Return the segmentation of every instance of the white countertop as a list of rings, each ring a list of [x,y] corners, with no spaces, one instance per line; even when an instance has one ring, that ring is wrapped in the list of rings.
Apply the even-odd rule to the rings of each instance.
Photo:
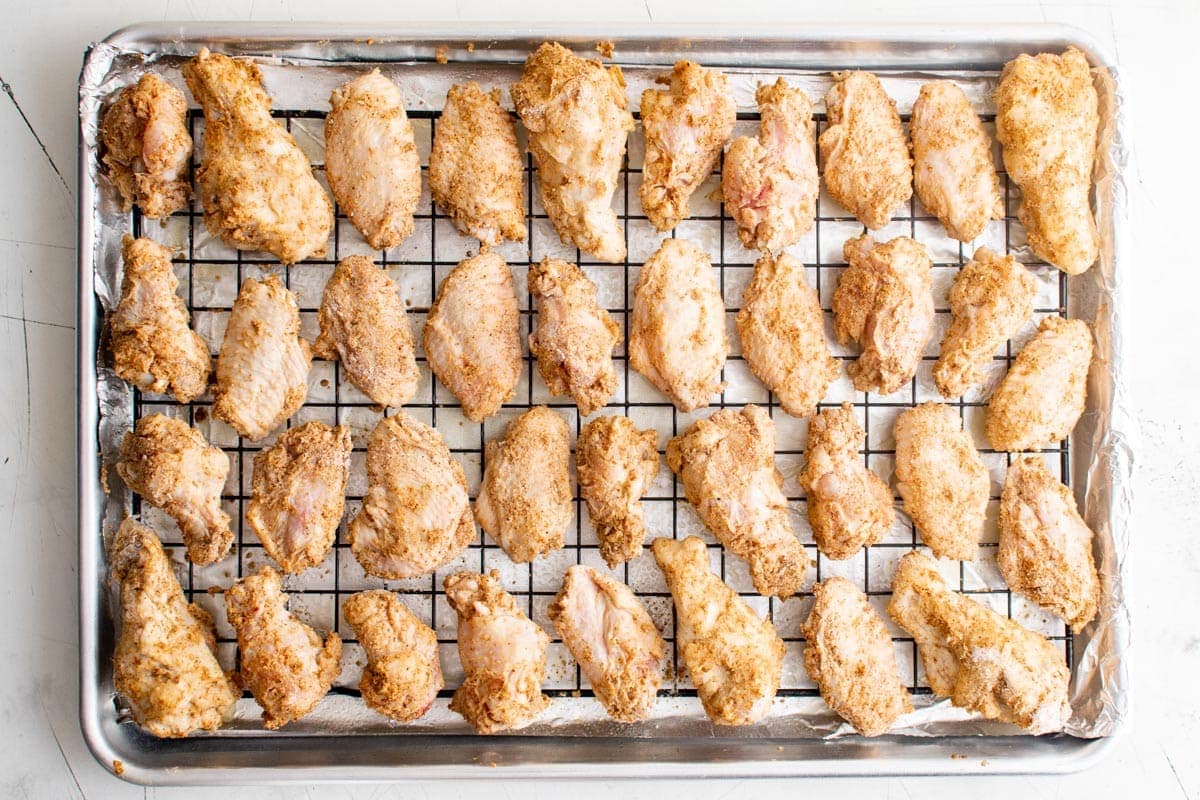
[[[355,20],[587,20],[857,22],[1063,22],[1082,27],[1115,52],[1131,103],[1136,154],[1129,182],[1135,205],[1133,260],[1122,268],[1137,270],[1128,375],[1140,423],[1130,588],[1134,628],[1134,719],[1104,762],[1082,775],[1063,776],[738,782],[594,783],[570,788],[574,798],[687,796],[699,800],[721,797],[839,797],[1089,796],[1200,797],[1200,509],[1200,415],[1186,411],[1200,394],[1200,363],[1193,322],[1200,310],[1200,271],[1192,245],[1196,186],[1200,187],[1193,60],[1200,20],[1196,2],[1023,2],[1000,0],[974,6],[960,0],[742,4],[693,0],[527,0],[504,5],[493,0],[427,0],[333,5],[312,0],[187,0],[162,4],[129,0],[75,0],[58,4],[7,0],[0,37],[0,77],[8,97],[0,97],[0,176],[0,375],[0,517],[7,520],[6,558],[0,559],[0,598],[11,627],[0,642],[0,792],[4,797],[55,798],[216,797],[202,789],[145,789],[122,783],[92,760],[77,726],[76,559],[74,452],[76,83],[84,47],[122,25],[150,19]],[[312,796],[321,798],[562,796],[563,784],[476,783],[220,789],[222,799]]]

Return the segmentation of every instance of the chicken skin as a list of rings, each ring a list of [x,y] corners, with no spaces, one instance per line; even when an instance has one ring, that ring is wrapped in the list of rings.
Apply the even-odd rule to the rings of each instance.
[[[839,364],[832,356],[824,331],[824,318],[817,292],[808,284],[803,262],[784,252],[776,257],[766,253],[756,262],[752,279],[745,290],[741,308],[737,316],[737,328],[743,356],[753,372],[776,396],[785,413],[802,418],[815,414],[818,404],[840,372]]]
[[[1080,516],[1072,492],[1051,474],[1042,460],[1034,457],[1023,457],[1015,460],[1009,468],[1001,499],[999,547],[997,553],[997,564],[1009,587],[1063,618],[1076,633],[1095,617],[1100,599],[1100,583],[1092,552],[1093,533]]]
[[[807,514],[817,546],[824,555],[835,560],[851,559],[862,548],[879,542],[893,523],[895,516],[891,492],[882,479],[865,465],[858,451],[865,437],[850,404],[844,402],[841,407],[823,410],[812,419],[809,426],[805,466],[798,476],[798,483],[807,495]]]
[[[205,392],[211,369],[211,358],[205,341],[191,328],[186,304],[176,293],[178,282],[171,265],[171,252],[165,247],[147,238],[134,239],[126,234],[123,240],[123,273],[120,299],[109,321],[114,369],[119,376],[144,392],[170,393],[181,403],[189,403]]]
[[[390,579],[408,578],[430,573],[457,557],[475,535],[464,471],[452,455],[439,432],[402,411],[377,423],[368,443],[367,464],[368,489],[360,512],[348,523],[348,534],[352,552],[368,574]]]
[[[925,347],[933,332],[934,304],[932,292],[931,260],[925,247],[911,238],[900,236],[879,245],[868,235],[848,239],[842,250],[849,266],[840,277],[832,301],[836,335],[842,345],[855,341],[863,348],[859,358],[847,368],[855,389],[888,394],[895,392],[914,377]]]
[[[262,85],[262,75],[255,64],[203,50],[181,68],[188,86],[205,111],[204,158],[196,173],[208,231],[229,245],[241,249],[269,251],[286,265],[324,254],[334,222],[333,204],[313,175],[312,166],[284,125],[270,116],[271,101]]]
[[[694,506],[702,522],[729,551],[748,562],[755,590],[761,594],[787,598],[799,590],[811,562],[793,529],[774,456],[775,432],[773,421],[763,408],[750,404],[742,409],[721,409],[707,419],[701,419],[668,443],[666,458],[670,469],[681,479],[687,499]]]
[[[561,239],[604,262],[617,263],[626,257],[624,232],[610,203],[617,187],[628,134],[636,127],[627,105],[624,76],[618,66],[605,67],[598,61],[580,58],[558,43],[543,43],[527,60],[520,80],[510,88],[515,107],[528,134],[529,148],[536,166],[543,206]]]
[[[617,379],[612,353],[621,341],[620,328],[608,312],[597,304],[597,287],[577,265],[557,259],[548,258],[529,268],[528,287],[537,305],[537,326],[529,337],[529,349],[537,359],[538,370],[553,396],[570,394],[583,417],[606,405],[616,389]]]
[[[969,598],[949,590],[932,559],[918,552],[910,552],[901,559],[893,581],[888,611],[893,620],[915,639],[930,687],[935,694],[950,698],[954,705],[993,719],[1018,725],[1033,735],[1060,731],[1071,713],[1068,701],[1069,670],[1061,652],[1048,640]]]
[[[588,422],[579,433],[576,450],[577,479],[599,542],[599,553],[611,569],[641,554],[646,533],[641,498],[648,491],[658,472],[657,432],[653,430],[640,430],[625,416],[603,416]]]
[[[400,407],[410,400],[417,391],[420,376],[415,357],[415,343],[409,320],[395,282],[367,257],[354,255],[342,258],[325,287],[318,316],[321,331],[313,346],[314,355],[318,358],[341,361],[349,381],[380,406]]]
[[[767,715],[780,684],[785,647],[770,621],[759,617],[741,597],[712,572],[704,543],[698,537],[689,537],[681,541],[659,538],[654,540],[652,548],[655,559],[665,576],[673,598],[677,616],[676,632],[678,648],[706,713],[714,723],[724,725],[748,725],[759,721]]]
[[[1085,322],[1052,316],[1042,321],[1036,334],[1018,355],[991,399],[987,411],[985,429],[988,438],[995,449],[1013,452],[1036,449],[1062,440],[1069,436],[1085,409],[1088,373],[1093,353],[1092,333]]]
[[[231,713],[239,692],[218,663],[213,622],[208,612],[194,604],[188,604],[156,532],[128,517],[117,531],[108,553],[112,574],[119,587],[121,619],[113,660],[113,683],[115,691],[128,701],[134,721],[155,737],[182,738],[197,730],[216,730]]]
[[[807,641],[804,653],[805,669],[818,686],[825,702],[863,736],[872,737],[886,732],[900,715],[913,711],[908,694],[900,678],[893,645],[884,622],[869,602],[866,595],[845,578],[833,577],[815,585],[813,607],[800,631]]]
[[[669,86],[667,90],[647,89],[642,93],[640,111],[645,140],[645,153],[639,197],[644,211],[654,227],[660,231],[668,231],[690,215],[689,200],[698,187],[712,172],[732,132],[736,117],[736,107],[726,77],[720,71],[705,69],[692,61],[678,60],[669,75],[658,76],[656,83]]]
[[[487,574],[460,572],[446,577],[444,584],[445,595],[458,616],[458,648],[465,675],[450,704],[450,709],[461,714],[477,733],[488,734],[527,727],[549,704],[549,698],[540,691],[545,674],[549,636],[519,608],[514,598],[501,588],[498,571]]]
[[[484,252],[461,261],[442,282],[423,329],[423,346],[430,369],[462,404],[463,414],[472,421],[479,422],[493,414],[514,395],[522,367],[519,308],[511,272],[503,258],[495,252]]]
[[[332,428],[322,422],[314,420],[283,432],[272,446],[255,454],[253,461],[252,495],[246,513],[246,520],[263,545],[266,552],[287,573],[300,573],[323,562],[333,544],[343,512],[352,443],[349,429],[341,425]]]
[[[1099,99],[1085,54],[1070,46],[1061,56],[1043,53],[1033,57],[1023,54],[1004,66],[994,97],[997,109],[996,130],[1008,174],[1021,189],[1022,197],[1017,216],[1026,229],[1029,246],[1035,254],[1070,275],[1084,272],[1098,259],[1099,237],[1090,199],[1099,124]]]
[[[394,593],[382,590],[358,592],[346,599],[342,607],[343,616],[366,653],[368,662],[358,686],[366,706],[396,721],[407,722],[420,718],[430,709],[444,682],[438,651],[437,637],[433,629],[421,622],[399,599]]]
[[[722,175],[722,193],[726,211],[738,226],[739,240],[748,248],[777,253],[785,247],[798,242],[812,227],[815,221],[819,182],[814,141],[815,127],[811,101],[802,89],[788,87],[782,78],[772,85],[760,85],[755,93],[761,119],[758,137],[739,137],[732,142],[726,155]]]
[[[721,376],[729,349],[725,326],[725,309],[716,275],[706,254],[687,240],[667,238],[641,268],[634,295],[628,349],[630,366],[668,396],[678,410],[686,412],[707,406],[712,395],[725,389]]]
[[[307,394],[307,380],[313,354],[309,343],[299,336],[300,318],[297,298],[274,274],[262,280],[247,279],[242,285],[229,317],[217,364],[214,416],[230,424],[241,436],[253,441],[261,440],[282,424],[303,405]]]
[[[913,180],[912,161],[895,103],[887,94],[876,75],[862,71],[847,71],[834,74],[835,82],[825,97],[829,125],[819,139],[826,188],[832,198],[872,231],[888,224],[898,207],[910,200]]]
[[[138,420],[133,431],[126,432],[120,447],[120,459],[115,468],[121,479],[147,503],[163,510],[178,524],[191,561],[198,565],[210,564],[225,558],[233,541],[229,517],[221,507],[221,495],[229,469],[229,459],[220,449],[210,444],[200,432],[181,420],[154,413]]]
[[[485,470],[475,506],[475,517],[481,527],[504,551],[514,563],[526,563],[563,546],[563,535],[573,517],[569,469],[570,456],[569,433],[566,421],[558,414],[543,406],[537,406],[522,414],[510,422],[501,436],[488,442],[485,451]]]
[[[101,160],[109,177],[119,192],[126,212],[136,204],[147,218],[160,219],[186,207],[191,195],[191,186],[187,170],[194,146],[186,124],[187,101],[181,91],[156,74],[147,72],[133,85],[122,90],[113,104],[105,111],[98,132],[103,154]]]
[[[450,217],[459,231],[487,245],[496,246],[505,240],[522,241],[527,238],[523,173],[524,163],[517,141],[514,122],[500,104],[500,89],[484,92],[475,81],[451,87],[435,130],[429,161],[429,180],[432,198],[442,212]]]
[[[614,719],[624,722],[637,722],[645,719],[654,703],[663,677],[662,666],[665,644],[644,606],[625,584],[586,566],[574,565],[566,571],[561,589],[547,611],[562,639],[588,679],[597,699]]]
[[[925,84],[913,106],[910,127],[913,153],[915,193],[923,206],[940,221],[949,236],[963,242],[972,241],[982,233],[988,221],[1004,219],[1005,210],[998,177],[992,159],[990,142],[965,93],[952,81],[940,80]]]
[[[951,321],[942,344],[940,356],[933,368],[933,378],[940,393],[946,397],[958,397],[983,380],[984,367],[1000,347],[1020,330],[1033,315],[1037,284],[1032,274],[1011,255],[1000,255],[982,246],[957,275],[949,294]]]
[[[333,196],[350,221],[373,249],[382,250],[398,245],[413,232],[414,216],[421,192],[421,166],[412,126],[406,115],[403,96],[398,86],[375,69],[336,88],[330,96],[331,110],[327,116],[324,129],[326,173]]]

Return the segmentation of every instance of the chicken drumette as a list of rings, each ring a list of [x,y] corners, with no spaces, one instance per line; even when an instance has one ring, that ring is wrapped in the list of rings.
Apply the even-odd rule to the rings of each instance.
[[[587,423],[579,433],[576,454],[577,480],[599,543],[599,552],[610,568],[641,554],[646,533],[641,498],[649,489],[659,470],[659,456],[657,450],[657,432],[653,430],[640,430],[625,416],[602,416]]]

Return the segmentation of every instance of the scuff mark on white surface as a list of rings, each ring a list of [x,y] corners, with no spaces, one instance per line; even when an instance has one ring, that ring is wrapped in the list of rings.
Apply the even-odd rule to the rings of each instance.
[[[17,100],[10,84],[0,75],[0,86],[10,99],[29,131],[32,135],[59,179],[65,193],[70,197],[70,189],[65,178],[39,135]]]

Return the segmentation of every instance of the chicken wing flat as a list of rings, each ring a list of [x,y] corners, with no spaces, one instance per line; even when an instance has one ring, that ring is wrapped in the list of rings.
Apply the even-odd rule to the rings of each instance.
[[[991,399],[987,411],[985,429],[988,438],[995,449],[1013,452],[1035,449],[1065,439],[1075,427],[1086,406],[1087,377],[1093,353],[1093,338],[1086,322],[1052,316],[1044,319],[1035,335],[1020,352]]]
[[[666,458],[670,468],[682,481],[688,501],[694,506],[702,522],[728,550],[747,561],[756,592],[786,598],[798,591],[811,562],[792,526],[782,488],[782,478],[774,463],[775,428],[772,420],[763,408],[750,404],[742,409],[721,409],[707,419],[701,419],[668,443]]]
[[[645,140],[645,154],[639,195],[644,212],[657,230],[667,231],[690,215],[689,200],[698,187],[712,172],[732,132],[736,117],[736,107],[725,75],[719,71],[706,69],[691,61],[678,60],[670,74],[657,77],[656,83],[668,85],[669,90],[647,89],[642,93],[640,111]]]
[[[982,246],[957,275],[949,294],[951,321],[942,344],[940,356],[933,368],[933,378],[940,393],[947,398],[960,396],[983,379],[983,369],[994,353],[1032,317],[1037,284],[1032,274],[1011,255],[1000,255]]]
[[[610,203],[617,186],[628,134],[636,127],[627,106],[624,77],[618,66],[605,67],[598,61],[580,58],[558,43],[544,43],[528,57],[520,80],[510,88],[515,107],[528,133],[529,147],[536,165],[543,206],[561,239],[606,262],[620,262],[626,255],[624,232]]]
[[[120,299],[110,319],[111,344],[115,371],[120,377],[145,392],[170,393],[181,403],[189,403],[205,392],[211,369],[211,358],[205,341],[190,327],[189,314],[183,299],[176,294],[178,282],[171,265],[171,251],[147,238],[134,239],[126,234],[123,240],[123,273]]]
[[[586,566],[574,565],[566,571],[561,589],[547,611],[562,639],[588,679],[597,699],[614,719],[624,722],[636,722],[645,719],[654,703],[663,677],[662,666],[665,644],[644,606],[625,584]]]
[[[225,593],[228,620],[236,632],[240,656],[240,676],[262,709],[264,726],[272,731],[309,713],[326,694],[340,671],[341,639],[331,630],[323,641],[315,631],[287,610],[287,596],[281,589],[281,576],[269,566],[263,566],[253,575],[239,579]]]
[[[856,390],[890,394],[898,390],[914,376],[933,329],[934,303],[932,292],[931,260],[925,247],[911,238],[898,237],[879,245],[868,235],[848,239],[842,250],[849,266],[840,277],[832,301],[836,335],[842,345],[855,341],[863,348],[859,358],[847,368]]]
[[[460,572],[446,577],[444,584],[445,596],[458,615],[458,648],[465,675],[450,704],[450,709],[461,714],[477,733],[488,734],[527,727],[549,704],[549,698],[540,691],[546,668],[546,652],[550,637],[519,608],[514,598],[501,588],[498,571],[487,574]]]
[[[926,676],[933,693],[950,698],[953,704],[988,718],[1016,724],[1033,734],[1060,731],[1070,715],[1067,690],[1070,674],[1062,653],[1048,640],[969,598],[949,590],[931,558],[915,551],[902,557],[894,578],[888,612],[895,622],[913,637],[925,666]]]
[[[207,228],[212,234],[237,249],[266,250],[288,265],[325,252],[334,223],[333,204],[313,175],[312,166],[284,126],[270,115],[271,102],[262,85],[262,75],[254,63],[203,50],[183,65],[182,72],[190,91],[203,107],[205,117],[203,161],[195,171]]]
[[[662,538],[654,539],[652,549],[656,562],[665,575],[677,612],[676,634],[679,650],[706,713],[715,724],[746,725],[760,721],[767,715],[780,684],[785,647],[770,621],[759,617],[743,599],[711,571],[706,546],[698,537],[689,537],[681,541]]]
[[[438,644],[435,632],[416,617],[392,592],[381,590],[358,592],[346,599],[342,607],[343,616],[366,653],[369,662],[363,671],[359,686],[364,702],[374,710],[397,721],[408,722],[420,718],[430,709],[444,682],[438,651]]]
[[[1044,53],[1033,57],[1023,54],[1004,66],[995,94],[997,137],[1001,144],[1005,168],[1023,193],[1017,216],[1025,227],[1032,252],[1070,275],[1086,271],[1098,258],[1099,233],[1089,204],[1099,125],[1099,101],[1085,54],[1071,46],[1061,56]]]
[[[186,124],[187,101],[181,91],[156,74],[147,72],[133,85],[122,90],[115,101],[104,113],[98,132],[103,154],[101,159],[108,175],[120,193],[126,211],[136,204],[147,218],[160,219],[186,207],[191,196],[191,186],[187,170],[194,146]]]
[[[912,161],[895,103],[887,94],[876,75],[862,71],[847,71],[834,74],[835,82],[825,97],[829,125],[819,138],[826,188],[832,198],[871,230],[882,228],[890,221],[897,208],[911,199],[913,178]]]
[[[573,516],[569,469],[570,454],[569,433],[566,421],[558,414],[543,406],[538,406],[522,414],[510,422],[501,436],[488,442],[485,451],[486,466],[475,506],[475,517],[485,532],[497,542],[512,561],[523,564],[563,546],[563,535]]]
[[[835,560],[850,559],[862,548],[879,542],[895,519],[892,494],[882,479],[865,465],[859,453],[865,434],[855,418],[853,407],[847,402],[840,407],[823,410],[812,419],[809,426],[805,466],[798,476],[799,485],[807,494],[807,514],[817,546],[824,555]]]
[[[421,192],[421,165],[414,138],[414,131],[405,111],[403,95],[397,85],[375,69],[336,88],[330,96],[331,110],[327,116],[324,129],[326,173],[334,198],[355,227],[373,249],[379,250],[397,246],[413,232],[414,216]]]
[[[799,417],[808,417],[816,412],[818,404],[840,372],[839,364],[831,354],[824,330],[824,318],[817,292],[808,284],[803,263],[785,252],[776,257],[767,253],[756,262],[752,279],[745,290],[737,321],[743,356],[755,375],[774,393],[785,413]]]
[[[429,180],[432,198],[442,212],[451,218],[459,231],[487,245],[500,245],[504,240],[523,241],[527,236],[523,174],[524,162],[517,141],[514,122],[500,104],[500,89],[484,92],[475,81],[452,86],[435,130],[429,161]]]
[[[965,93],[952,81],[940,80],[925,84],[913,106],[910,126],[913,154],[915,191],[922,205],[941,222],[949,236],[963,242],[972,241],[982,233],[988,221],[1004,219],[1005,210],[998,177],[992,159],[990,142]]]
[[[253,461],[252,494],[246,513],[246,520],[263,545],[266,552],[287,573],[299,573],[324,561],[335,539],[343,511],[352,442],[349,429],[343,426],[332,427],[315,420],[283,432],[272,446],[255,454]]]
[[[1077,632],[1095,617],[1100,599],[1100,583],[1092,551],[1093,533],[1080,516],[1072,492],[1051,474],[1041,459],[1034,457],[1017,458],[1009,467],[1000,505],[1000,536],[997,561],[1000,571],[1011,589],[1028,597],[1061,617]]]
[[[712,395],[725,389],[721,376],[729,349],[725,326],[725,309],[716,275],[707,256],[699,247],[686,240],[667,238],[641,268],[634,295],[628,347],[629,365],[669,397],[678,410],[686,412],[707,406]]]
[[[807,641],[804,653],[805,669],[818,686],[825,702],[861,734],[870,737],[885,733],[900,715],[913,711],[908,694],[900,677],[893,646],[885,624],[864,593],[845,578],[833,577],[815,585],[813,607],[800,631]]]
[[[502,257],[494,252],[485,252],[461,261],[442,282],[423,329],[423,347],[429,367],[439,380],[462,403],[463,415],[478,423],[493,414],[514,395],[522,370],[520,314],[511,271]]]
[[[547,258],[529,269],[528,287],[537,305],[537,326],[529,337],[529,349],[536,358],[539,372],[553,396],[570,394],[582,415],[587,416],[606,404],[616,390],[617,380],[612,354],[621,340],[620,328],[608,312],[597,304],[597,287],[577,265],[557,259]]]
[[[377,423],[368,443],[367,464],[368,489],[360,512],[349,522],[348,533],[352,552],[367,573],[389,579],[409,578],[430,573],[457,557],[475,535],[464,471],[452,455],[439,432],[402,411]]]
[[[230,424],[242,436],[253,441],[261,440],[282,424],[303,405],[307,394],[307,382],[312,356],[310,344],[299,336],[300,324],[299,306],[295,295],[273,274],[261,280],[247,279],[242,285],[229,317],[217,362],[214,416]]]
[[[905,511],[913,521],[923,541],[937,557],[973,561],[983,531],[990,492],[990,478],[969,434],[963,430],[959,418],[947,405],[929,402],[902,412],[894,422],[896,484]]]
[[[649,489],[659,470],[656,431],[639,429],[625,416],[603,416],[588,422],[580,431],[576,447],[577,479],[599,542],[599,552],[610,568],[641,555],[646,534],[641,499]]]
[[[133,720],[155,737],[180,738],[198,730],[216,730],[231,713],[239,692],[217,661],[215,633],[211,616],[197,605],[188,604],[156,533],[129,517],[121,525],[110,546],[109,557],[113,576],[119,585],[121,620],[113,660],[113,684],[116,692],[128,700]]]
[[[197,565],[211,564],[225,557],[233,541],[229,517],[221,507],[221,495],[229,469],[229,459],[220,449],[208,443],[202,434],[184,421],[159,414],[139,418],[133,430],[125,434],[120,447],[120,459],[115,467],[122,480],[146,502],[163,510],[178,524],[190,559]]]
[[[739,137],[730,144],[722,171],[722,195],[727,212],[737,225],[739,238],[746,248],[775,252],[800,240],[812,227],[815,221],[819,182],[814,141],[815,133],[811,101],[802,89],[788,87],[782,78],[772,85],[760,85],[755,93],[761,119],[758,137]]]
[[[349,380],[374,402],[382,406],[400,407],[410,400],[417,391],[420,376],[415,357],[415,343],[408,317],[396,283],[367,257],[355,255],[344,258],[338,264],[325,287],[318,316],[321,331],[313,346],[314,355],[319,358],[340,360]]]

